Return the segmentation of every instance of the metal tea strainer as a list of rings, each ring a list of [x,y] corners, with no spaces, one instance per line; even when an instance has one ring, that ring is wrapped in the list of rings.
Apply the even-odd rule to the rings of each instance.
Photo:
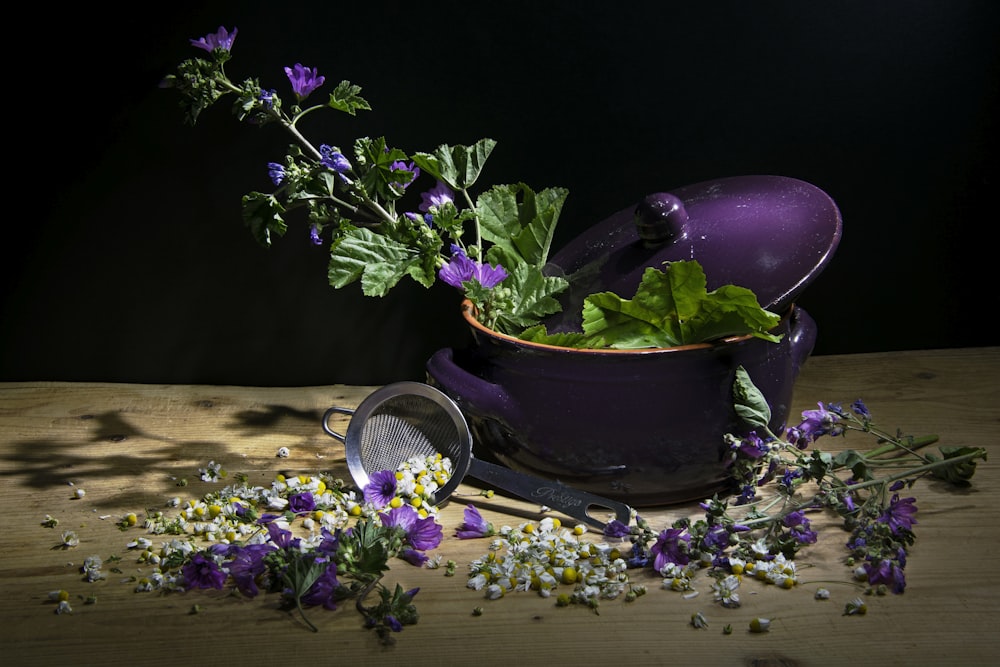
[[[475,458],[472,452],[472,437],[467,423],[458,406],[445,394],[427,384],[406,381],[390,384],[374,391],[355,409],[334,406],[328,409],[323,416],[322,427],[327,434],[343,442],[350,473],[356,485],[363,489],[369,482],[369,474],[385,470],[397,471],[401,464],[416,456],[423,458],[439,454],[452,460],[452,477],[435,493],[434,502],[441,503],[452,494],[467,474],[495,487],[558,510],[575,519],[603,529],[606,523],[590,516],[588,509],[602,508],[614,514],[615,518],[628,525],[631,509],[625,504],[572,488],[557,482],[534,477]],[[328,423],[334,414],[352,415],[345,435],[334,431]]]

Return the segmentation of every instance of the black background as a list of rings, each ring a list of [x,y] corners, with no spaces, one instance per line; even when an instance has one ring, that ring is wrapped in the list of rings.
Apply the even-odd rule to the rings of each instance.
[[[4,221],[0,381],[48,380],[270,385],[377,384],[423,377],[423,363],[438,347],[463,345],[469,336],[458,315],[458,292],[408,284],[382,299],[364,298],[358,284],[338,291],[327,285],[325,252],[308,244],[305,228],[296,226],[268,252],[255,244],[240,220],[240,196],[269,186],[264,164],[280,157],[288,141],[281,129],[242,126],[219,104],[194,127],[184,125],[176,94],[157,85],[182,60],[202,53],[187,43],[224,25],[240,29],[227,70],[235,80],[255,76],[290,100],[283,66],[301,62],[328,76],[319,100],[342,78],[360,85],[375,110],[360,115],[314,114],[303,129],[318,143],[348,145],[358,135],[382,136],[409,153],[491,137],[499,142],[483,177],[488,184],[523,181],[536,189],[558,185],[570,190],[555,244],[651,193],[722,176],[767,173],[801,178],[829,192],[842,210],[845,234],[833,261],[798,301],[819,323],[815,355],[997,344],[989,316],[997,302],[993,285],[1000,4],[992,2],[910,0],[833,2],[509,2],[238,2],[133,4],[136,13],[74,7],[28,14],[22,24],[9,26],[6,103],[8,211]]]

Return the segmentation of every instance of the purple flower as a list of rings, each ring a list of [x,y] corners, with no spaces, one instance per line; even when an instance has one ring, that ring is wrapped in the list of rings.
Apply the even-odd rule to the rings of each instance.
[[[310,227],[310,240],[312,244],[317,246],[322,245],[322,239],[320,235],[321,230],[319,224],[311,224]]]
[[[289,504],[289,509],[295,514],[303,514],[311,512],[316,509],[315,499],[310,491],[289,496],[288,500]]]
[[[240,592],[249,597],[254,597],[259,593],[256,581],[267,569],[264,558],[269,552],[276,550],[272,544],[251,544],[236,550],[231,560],[225,564],[237,587]]]
[[[606,524],[603,533],[605,537],[618,538],[622,538],[630,534],[630,527],[617,519],[613,519]]]
[[[415,549],[423,551],[435,548],[440,544],[443,536],[443,530],[433,517],[420,518],[416,510],[410,505],[403,505],[380,514],[384,526],[401,528],[405,534],[405,541]]]
[[[851,407],[854,413],[860,417],[865,420],[870,420],[871,415],[868,409],[861,399],[857,399],[852,403]]]
[[[265,109],[270,110],[274,108],[274,99],[277,92],[273,89],[269,90],[261,89],[259,97],[261,104]]]
[[[750,482],[742,487],[740,493],[734,502],[735,505],[743,505],[751,503],[756,497],[757,486]]]
[[[802,411],[803,422],[797,428],[803,438],[813,443],[821,435],[838,435],[843,433],[843,427],[839,425],[840,417],[834,406],[830,405],[825,407],[820,401],[818,410]]]
[[[343,174],[351,169],[351,164],[345,156],[329,145],[323,144],[319,149],[321,156],[321,164],[339,174]]]
[[[395,182],[404,189],[414,182],[421,172],[419,168],[412,162],[408,164],[402,161],[394,161],[389,167],[395,178]]]
[[[785,492],[791,494],[793,489],[795,480],[801,478],[803,474],[802,469],[796,469],[786,468],[779,483]]]
[[[296,547],[300,541],[298,538],[294,538],[291,532],[281,528],[279,524],[272,520],[267,523],[267,528],[271,542],[281,549],[287,549]]]
[[[917,522],[913,515],[918,511],[913,497],[901,499],[898,494],[894,494],[889,505],[878,519],[879,522],[888,524],[893,534],[896,535],[903,531],[909,531]]]
[[[709,528],[703,539],[703,545],[706,550],[711,553],[718,553],[725,550],[729,547],[730,538],[728,530],[722,525],[714,525]]]
[[[281,163],[270,162],[267,164],[268,170],[268,174],[273,183],[277,186],[281,184],[286,177],[286,173],[285,168]]]
[[[231,50],[234,41],[239,31],[235,26],[230,34],[225,27],[220,26],[216,33],[207,35],[197,40],[193,39],[189,40],[191,45],[205,50],[211,53],[216,49],[221,49],[227,52]]]
[[[818,536],[816,532],[810,529],[810,521],[805,515],[804,511],[800,510],[789,513],[782,520],[783,525],[789,528],[789,533],[795,540],[801,544],[812,544],[816,542]]]
[[[318,74],[317,68],[306,68],[298,62],[293,68],[285,67],[284,70],[291,84],[298,101],[302,101],[325,82],[325,77]]]
[[[397,485],[396,474],[389,470],[385,470],[374,473],[370,476],[369,483],[363,488],[363,496],[366,501],[379,508],[387,506],[395,496]]]
[[[454,535],[460,539],[470,539],[486,537],[495,535],[495,530],[492,524],[484,519],[474,505],[468,504],[464,511],[464,521]]]
[[[470,259],[460,247],[453,244],[451,248],[452,252],[452,258],[450,262],[446,262],[439,271],[439,278],[444,282],[454,287],[462,289],[465,282],[475,280],[488,289],[495,287],[507,277],[507,273],[501,265],[494,266],[481,264]]]
[[[302,602],[308,605],[320,605],[329,610],[333,610],[337,608],[336,603],[336,594],[340,586],[337,577],[337,567],[336,563],[331,562],[302,597]]]
[[[680,565],[686,565],[690,560],[688,552],[691,537],[684,533],[684,529],[669,528],[661,532],[652,546],[651,551],[654,556],[653,568],[658,572],[668,563]]]
[[[741,454],[752,459],[757,459],[762,457],[769,452],[769,446],[758,436],[754,430],[745,437],[739,441],[738,449]]]
[[[430,190],[421,194],[421,203],[417,208],[424,213],[429,212],[431,207],[439,207],[446,203],[454,203],[454,193],[447,184],[439,180],[434,187]]]
[[[876,586],[884,584],[894,593],[898,594],[903,592],[905,588],[905,576],[902,567],[894,561],[889,559],[882,559],[876,564],[870,561],[865,563],[864,568],[868,576],[869,585]]]
[[[419,213],[409,212],[405,212],[404,214],[407,218],[416,223],[421,222],[425,223],[429,227],[433,227],[433,217],[430,213],[426,213],[421,216]]]
[[[853,495],[849,492],[845,492],[842,497],[842,501],[849,512],[853,512],[857,510]]]
[[[412,548],[403,548],[399,555],[401,559],[414,566],[421,567],[431,559],[423,552]]]
[[[215,561],[206,557],[201,553],[197,553],[182,567],[182,572],[187,589],[222,589],[226,580],[227,575]]]

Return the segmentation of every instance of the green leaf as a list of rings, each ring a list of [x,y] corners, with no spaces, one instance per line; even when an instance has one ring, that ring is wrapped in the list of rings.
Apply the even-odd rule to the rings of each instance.
[[[479,196],[476,203],[483,238],[504,251],[509,256],[541,269],[546,264],[557,222],[569,191],[561,188],[548,188],[536,194],[526,184],[496,186]]]
[[[771,410],[764,396],[753,382],[745,368],[741,365],[736,369],[732,392],[736,414],[751,427],[756,428],[767,427],[771,419]]]
[[[337,86],[335,90],[331,93],[328,104],[331,108],[345,112],[351,115],[356,115],[357,110],[371,110],[371,107],[367,100],[360,96],[361,87],[353,84],[346,80],[342,80]]]
[[[457,145],[453,147],[443,144],[436,149],[433,154],[417,153],[412,156],[413,161],[422,170],[435,178],[443,181],[455,190],[467,190],[477,181],[485,162],[496,145],[496,141],[491,139],[481,139],[472,146]]]
[[[283,218],[284,208],[273,195],[257,192],[252,192],[242,197],[242,215],[244,222],[249,228],[252,235],[258,243],[266,247],[271,246],[271,233],[282,237],[287,230],[287,226]]]
[[[406,275],[421,276],[424,272],[421,266],[421,256],[409,247],[365,228],[351,228],[334,241],[331,247],[331,257],[328,268],[329,283],[337,289],[361,279],[363,292],[367,296],[383,296]],[[431,274],[429,282],[418,281],[428,287],[434,280]]]
[[[544,276],[540,270],[535,267],[520,263],[513,262],[509,264],[497,260],[504,257],[495,247],[490,249],[487,259],[490,264],[500,263],[503,267],[513,266],[508,272],[508,277],[502,284],[510,293],[508,306],[497,314],[492,327],[501,332],[515,335],[523,328],[533,325],[546,316],[560,311],[561,307],[555,296],[564,290],[567,284],[564,278]]]
[[[780,317],[761,308],[752,292],[744,288],[725,286],[707,293],[705,273],[696,260],[670,262],[662,272],[652,267],[646,269],[633,299],[627,300],[609,292],[595,293],[584,300],[583,315],[583,332],[593,337],[603,336],[611,348],[634,349],[646,347],[667,347],[708,342],[731,336],[750,334],[776,343],[781,337],[769,333],[780,321]]]
[[[957,462],[934,469],[931,474],[937,478],[959,486],[966,486],[974,475],[976,470],[976,462],[974,457],[968,460]],[[935,462],[941,460],[947,461],[958,457],[969,456],[982,452],[981,458],[985,461],[986,457],[985,452],[979,448],[964,446],[943,446],[938,448],[944,458],[940,459],[934,455],[927,455],[928,461]]]
[[[393,201],[397,199],[403,194],[404,190],[399,183],[399,174],[392,169],[393,163],[407,159],[407,155],[399,149],[389,149],[383,136],[373,139],[365,137],[355,140],[354,152],[357,159],[355,169],[360,175],[360,180],[368,197],[374,200]]]

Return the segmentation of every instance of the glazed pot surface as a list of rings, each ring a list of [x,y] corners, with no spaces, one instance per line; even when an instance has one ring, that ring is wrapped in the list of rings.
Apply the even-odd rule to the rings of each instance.
[[[735,414],[731,391],[737,368],[743,366],[766,398],[772,410],[771,429],[777,432],[786,425],[795,378],[815,343],[816,325],[803,309],[791,305],[775,332],[784,335],[779,344],[752,337],[738,337],[717,343],[651,350],[578,350],[526,343],[488,330],[473,319],[466,304],[466,313],[476,342],[466,350],[446,348],[435,353],[427,363],[428,382],[442,390],[458,404],[469,423],[480,456],[496,460],[516,470],[551,479],[637,507],[687,502],[730,491],[724,434],[744,435],[747,429]]]

